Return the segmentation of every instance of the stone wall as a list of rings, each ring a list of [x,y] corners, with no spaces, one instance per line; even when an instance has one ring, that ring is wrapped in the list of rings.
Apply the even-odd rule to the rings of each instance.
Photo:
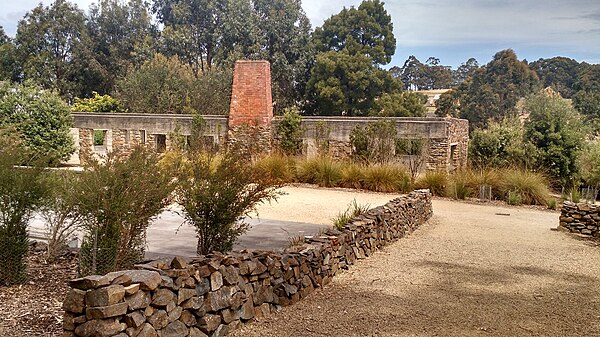
[[[432,216],[431,194],[426,190],[420,190],[402,196],[353,219],[340,231],[330,229],[317,236],[306,238],[304,244],[289,248],[282,253],[263,251],[248,252],[244,251],[224,255],[218,254],[203,256],[188,260],[178,257],[168,261],[155,261],[136,266],[137,270],[115,272],[102,276],[91,276],[70,281],[71,288],[64,302],[64,336],[115,336],[124,337],[145,336],[175,337],[224,336],[229,331],[250,320],[259,319],[284,306],[290,305],[304,298],[315,289],[328,284],[336,274],[385,245],[407,235]]]
[[[559,229],[564,231],[586,235],[597,237],[600,237],[600,205],[595,205],[584,203],[575,203],[567,201],[564,201],[559,220]]]

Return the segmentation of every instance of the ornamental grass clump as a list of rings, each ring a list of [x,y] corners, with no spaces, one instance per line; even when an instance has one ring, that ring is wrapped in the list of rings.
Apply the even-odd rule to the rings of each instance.
[[[335,229],[340,230],[353,218],[365,213],[370,209],[370,204],[361,204],[357,203],[356,199],[353,200],[348,206],[346,210],[338,213],[336,217],[332,219],[333,225]]]
[[[500,172],[500,180],[501,192],[506,200],[512,203],[516,202],[531,205],[546,205],[550,195],[548,187],[548,182],[545,176],[541,173],[520,169],[505,169]]]
[[[363,187],[366,189],[378,192],[396,192],[400,191],[407,192],[410,188],[410,176],[402,167],[396,164],[388,163],[390,164],[382,164],[372,165],[364,168],[364,182]]]
[[[359,164],[353,163],[346,163],[341,170],[341,175],[340,186],[348,188],[357,189],[364,188],[365,172],[365,167]]]
[[[429,189],[433,195],[440,196],[444,196],[448,185],[448,176],[446,172],[440,171],[427,171],[424,175],[417,179],[416,184],[417,189]]]

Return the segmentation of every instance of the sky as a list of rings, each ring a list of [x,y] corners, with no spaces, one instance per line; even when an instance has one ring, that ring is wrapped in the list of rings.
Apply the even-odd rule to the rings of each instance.
[[[473,56],[482,64],[489,62],[495,53],[501,50],[511,48],[516,52],[518,57],[529,61],[557,56],[564,56],[591,63],[600,63],[600,0],[439,0],[435,1],[423,0],[384,0],[386,9],[392,18],[397,45],[396,52],[389,66],[401,66],[410,55],[414,55],[424,63],[430,56],[439,58],[442,64],[456,67]],[[330,16],[339,12],[343,7],[358,6],[361,0],[303,0],[303,7],[313,26],[319,26]],[[27,11],[35,7],[41,1],[37,0],[0,0],[0,24],[10,36],[14,36],[18,22]],[[81,8],[87,9],[94,0],[71,0]],[[43,4],[50,4],[51,0],[43,0]]]

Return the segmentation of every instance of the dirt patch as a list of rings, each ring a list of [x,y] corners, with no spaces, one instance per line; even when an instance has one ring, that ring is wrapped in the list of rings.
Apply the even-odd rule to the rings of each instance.
[[[62,302],[68,290],[67,281],[76,277],[76,260],[74,254],[67,254],[50,263],[46,259],[46,253],[41,251],[36,252],[31,250],[27,258],[29,279],[25,284],[8,287],[0,286],[0,336],[62,336]]]
[[[558,225],[558,214],[534,209],[472,204],[434,200],[434,219],[410,236],[391,245],[338,276],[329,286],[315,292],[298,304],[284,308],[264,321],[245,326],[231,335],[236,337],[249,336],[600,336],[600,255],[600,249],[563,233],[550,230]]]

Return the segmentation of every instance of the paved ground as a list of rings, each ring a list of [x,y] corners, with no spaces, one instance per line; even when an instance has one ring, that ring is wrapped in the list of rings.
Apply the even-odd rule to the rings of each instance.
[[[313,293],[306,299],[273,315],[265,321],[254,323],[234,332],[231,336],[438,336],[600,336],[600,247],[560,232],[551,231],[557,224],[558,213],[519,208],[478,205],[441,200],[434,200],[434,219],[410,236],[391,245],[338,276],[326,287]]]

